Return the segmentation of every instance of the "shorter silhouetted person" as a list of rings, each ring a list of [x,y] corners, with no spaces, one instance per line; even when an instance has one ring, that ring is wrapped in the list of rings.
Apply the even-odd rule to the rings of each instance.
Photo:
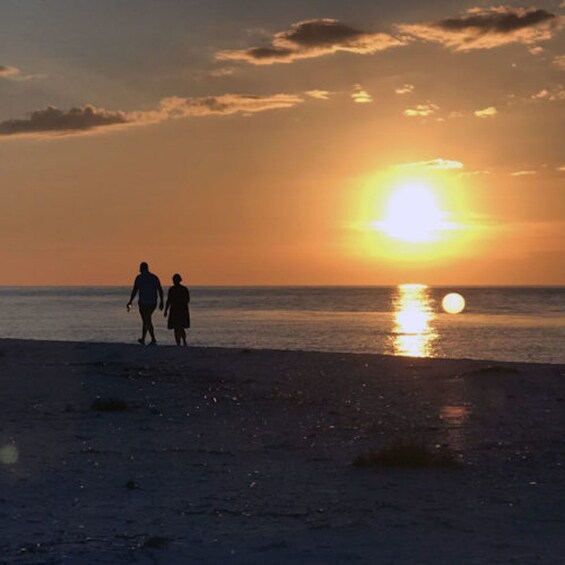
[[[138,305],[140,314],[142,321],[142,335],[138,342],[144,346],[147,333],[149,333],[151,340],[150,345],[156,345],[157,342],[155,336],[152,321],[152,315],[157,306],[157,300],[159,295],[159,309],[163,311],[163,291],[158,277],[149,271],[147,262],[142,262],[139,268],[140,274],[136,277],[127,307],[129,312],[129,310],[135,297],[139,292]]]
[[[183,278],[178,274],[172,276],[173,286],[169,289],[164,312],[165,318],[168,314],[168,329],[174,330],[175,341],[178,346],[182,344],[186,347],[186,328],[190,328],[190,319],[189,308],[190,296],[188,288],[180,284]]]

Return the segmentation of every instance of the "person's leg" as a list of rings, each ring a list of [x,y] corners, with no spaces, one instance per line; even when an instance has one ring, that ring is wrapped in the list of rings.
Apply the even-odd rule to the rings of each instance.
[[[147,332],[145,309],[142,305],[139,305],[139,311],[142,322],[142,335],[138,342],[144,345]]]
[[[182,340],[183,345],[185,346],[187,345],[186,338],[186,332],[184,328],[181,328],[180,333],[180,337]]]
[[[140,343],[144,343],[147,333],[149,333],[151,338],[151,343],[156,343],[152,321],[151,317],[155,309],[155,306],[139,305],[140,313],[143,321],[142,336]]]
[[[156,306],[149,306],[151,307],[147,307],[147,329],[150,335],[152,344],[155,344],[156,342],[154,331],[154,328],[152,322],[152,317],[153,313],[155,310]]]
[[[179,328],[175,328],[174,331],[175,341],[177,346],[180,346],[181,340],[181,331]]]

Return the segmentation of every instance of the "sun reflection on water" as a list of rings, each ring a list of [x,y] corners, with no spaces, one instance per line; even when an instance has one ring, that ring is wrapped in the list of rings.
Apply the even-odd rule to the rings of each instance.
[[[412,285],[399,285],[393,299],[394,315],[393,319],[392,352],[395,355],[417,357],[432,357],[434,353],[434,343],[437,338],[437,334],[431,324],[435,317],[433,310],[429,288],[424,285]]]

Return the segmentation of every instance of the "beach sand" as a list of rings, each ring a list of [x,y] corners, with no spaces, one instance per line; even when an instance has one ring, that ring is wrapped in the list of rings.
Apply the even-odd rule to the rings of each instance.
[[[262,563],[369,563],[390,564],[563,563],[565,551],[565,366],[464,360],[437,360],[331,353],[278,351],[0,340],[0,563]],[[357,468],[351,464],[358,455],[402,442],[450,449],[459,464],[452,468]],[[93,409],[96,399],[125,401],[128,409],[114,412]]]

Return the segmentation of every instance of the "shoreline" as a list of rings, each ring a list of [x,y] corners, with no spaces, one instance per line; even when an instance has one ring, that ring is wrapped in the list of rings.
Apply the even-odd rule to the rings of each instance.
[[[171,346],[144,347],[132,344],[0,339],[0,516],[4,525],[0,534],[0,563],[279,563],[342,563],[346,561],[405,564],[438,563],[560,563],[565,547],[564,439],[565,365],[481,360],[414,358],[352,353]],[[413,441],[430,448],[450,449],[458,464],[455,469],[354,468],[355,457],[402,442]],[[123,401],[122,410],[110,411],[96,409],[96,399]]]
[[[232,347],[208,345],[188,345],[187,347],[177,346],[173,343],[159,341],[156,347],[147,345],[142,346],[134,341],[129,342],[52,340],[29,338],[0,338],[0,354],[3,343],[22,346],[27,343],[60,346],[67,345],[78,346],[82,348],[131,348],[138,351],[146,349],[151,351],[164,350],[169,351],[173,350],[184,351],[188,354],[192,352],[250,352],[270,354],[280,354],[309,355],[365,357],[378,359],[424,361],[435,363],[448,362],[463,362],[471,364],[487,365],[534,366],[544,367],[551,366],[565,369],[565,363],[558,362],[524,361],[512,361],[500,359],[455,357],[417,357],[402,355],[395,355],[383,353],[372,353],[348,351],[297,349],[258,348],[233,346]]]

